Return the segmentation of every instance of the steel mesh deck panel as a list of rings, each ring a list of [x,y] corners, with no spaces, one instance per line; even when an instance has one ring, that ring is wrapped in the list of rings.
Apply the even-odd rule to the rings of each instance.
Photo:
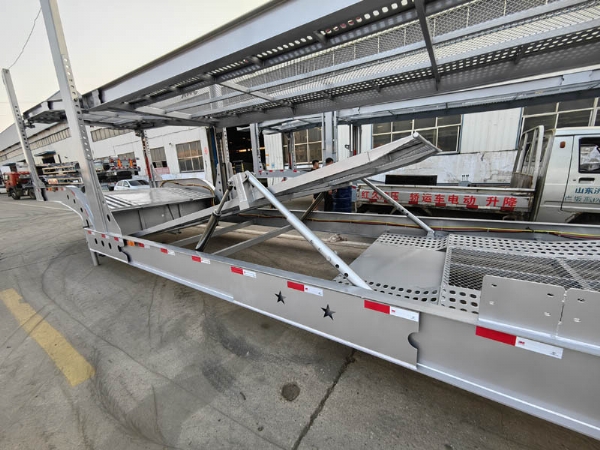
[[[576,288],[600,292],[600,242],[594,241],[545,242],[451,235],[448,239],[440,299],[440,305],[470,313],[478,313],[483,278],[488,275],[559,286],[567,289]]]
[[[365,280],[374,290],[407,300],[415,300],[439,305],[464,312],[474,314],[478,314],[483,278],[487,275],[491,275],[508,278],[560,286],[566,289],[576,288],[600,292],[600,241],[544,241],[452,234],[446,236],[432,238],[406,235],[388,232],[383,234],[376,240],[376,244],[394,248],[399,257],[412,248],[446,253],[440,289],[419,287],[395,286],[391,283],[389,277],[381,280],[375,269]],[[336,281],[342,281],[339,277]]]

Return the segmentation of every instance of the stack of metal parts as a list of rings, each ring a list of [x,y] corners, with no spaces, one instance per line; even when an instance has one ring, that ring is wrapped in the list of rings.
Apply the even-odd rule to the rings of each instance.
[[[559,286],[566,290],[574,288],[600,292],[600,241],[565,241],[548,242],[454,234],[434,238],[407,236],[388,232],[383,234],[358,258],[350,265],[375,291],[382,292],[401,299],[439,305],[467,313],[478,314],[485,275]],[[336,277],[336,282],[348,284],[342,277]]]

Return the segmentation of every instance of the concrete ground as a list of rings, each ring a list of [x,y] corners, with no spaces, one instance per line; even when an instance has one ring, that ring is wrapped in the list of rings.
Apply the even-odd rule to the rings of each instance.
[[[104,257],[99,267],[92,266],[78,217],[56,204],[0,197],[0,448],[5,449],[291,449],[527,449],[600,449],[599,442],[327,340]],[[285,252],[294,251],[294,269],[308,274],[333,277],[335,273],[303,242],[278,239],[244,252],[241,259],[286,268]],[[352,260],[361,250],[342,246],[335,248],[346,260]],[[238,238],[234,236],[216,245],[225,245]]]

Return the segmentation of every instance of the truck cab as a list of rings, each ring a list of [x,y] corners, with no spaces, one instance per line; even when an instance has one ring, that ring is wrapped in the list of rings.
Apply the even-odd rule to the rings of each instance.
[[[541,163],[537,178],[536,195],[532,215],[537,221],[556,222],[591,223],[600,223],[600,127],[584,127],[580,128],[564,128],[543,134]]]

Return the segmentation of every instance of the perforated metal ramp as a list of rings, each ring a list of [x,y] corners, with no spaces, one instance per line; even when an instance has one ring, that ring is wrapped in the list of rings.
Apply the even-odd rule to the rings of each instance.
[[[350,265],[374,290],[407,300],[439,305],[467,313],[478,314],[484,275],[488,275],[559,286],[566,289],[577,288],[600,292],[600,241],[541,242],[532,240],[497,238],[453,234],[443,237],[432,238],[411,236],[385,232],[358,258]],[[336,277],[338,283],[347,283],[342,277]]]

